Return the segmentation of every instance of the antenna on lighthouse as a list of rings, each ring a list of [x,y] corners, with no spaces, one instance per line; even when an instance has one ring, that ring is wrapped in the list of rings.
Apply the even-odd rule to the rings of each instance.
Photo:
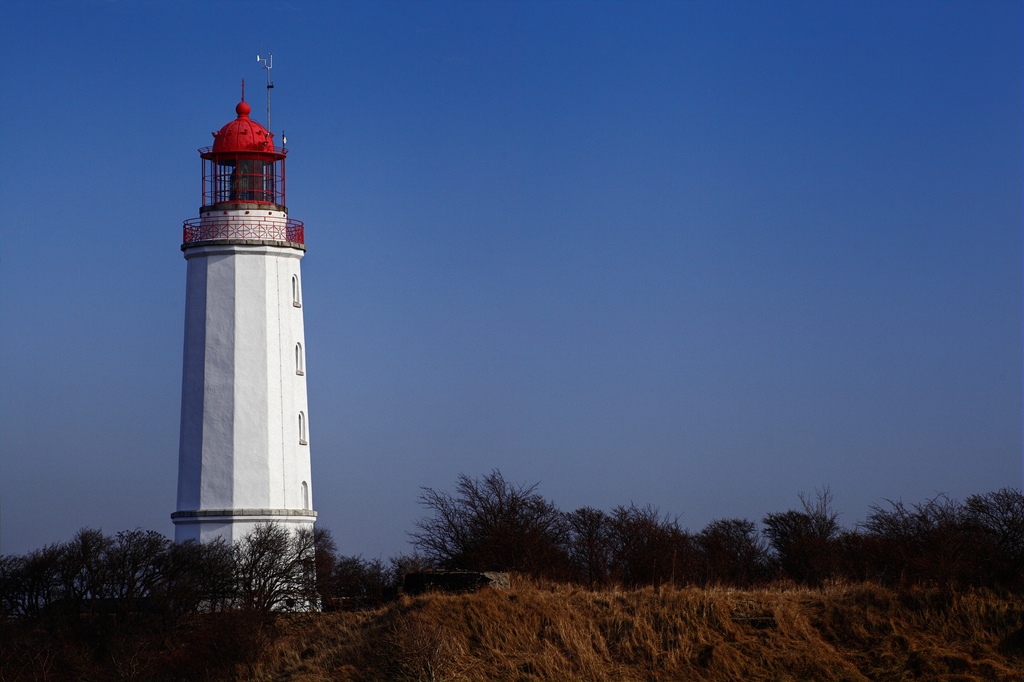
[[[268,131],[272,130],[271,125],[271,91],[274,87],[274,84],[271,80],[271,72],[272,67],[273,53],[268,53],[267,57],[262,57],[262,41],[260,47],[260,52],[257,56],[257,60],[261,65],[261,67],[267,71],[267,121],[266,128]]]

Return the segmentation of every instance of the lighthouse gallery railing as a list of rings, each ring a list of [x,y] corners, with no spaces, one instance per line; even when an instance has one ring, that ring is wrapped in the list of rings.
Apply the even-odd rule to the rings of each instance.
[[[241,239],[277,241],[304,244],[304,223],[295,219],[267,218],[253,216],[237,217],[218,217],[210,216],[183,221],[183,244],[187,244],[218,239]]]

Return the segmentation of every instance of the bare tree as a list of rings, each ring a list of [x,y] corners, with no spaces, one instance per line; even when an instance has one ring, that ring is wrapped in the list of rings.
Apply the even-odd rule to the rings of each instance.
[[[417,531],[411,534],[413,544],[430,561],[442,567],[476,570],[514,570],[533,575],[561,578],[567,571],[567,553],[568,527],[560,510],[536,492],[538,484],[518,485],[506,481],[498,470],[480,479],[473,479],[465,475],[459,475],[454,494],[425,487],[418,501],[433,514],[416,522]]]
[[[678,517],[661,514],[658,508],[650,505],[640,507],[635,504],[620,506],[611,511],[610,536],[612,547],[612,578],[628,586],[649,585],[659,586],[664,583],[684,583],[693,579],[694,567],[694,549],[692,536],[679,525]]]
[[[583,582],[592,588],[606,584],[609,580],[612,562],[612,553],[614,545],[612,535],[611,518],[603,511],[589,507],[581,507],[566,516],[570,528],[569,557],[577,580]]]
[[[744,519],[723,519],[712,521],[696,536],[695,541],[699,553],[704,581],[714,584],[723,583],[735,586],[748,586],[767,579],[769,574],[768,567],[767,547],[759,535],[754,522]]]
[[[232,548],[221,538],[201,544],[193,540],[170,544],[159,561],[160,581],[150,593],[154,604],[160,614],[164,631],[172,629],[188,614],[200,611],[218,612],[228,609],[234,602],[234,562]]]
[[[985,496],[975,496],[973,509],[940,493],[924,503],[907,506],[899,501],[890,501],[888,509],[876,506],[863,524],[881,580],[901,584],[916,582],[935,584],[948,589],[964,584],[1009,584],[1018,569],[1013,565],[1001,565],[999,543],[1002,528],[1011,536],[1014,528],[1012,506],[1002,508],[1010,514],[1004,516],[999,510],[1000,504],[989,505]],[[1003,527],[998,519],[1010,522]]]
[[[106,555],[113,543],[112,539],[104,536],[100,530],[83,528],[71,540],[63,546],[57,565],[57,574],[61,592],[61,599],[64,609],[70,612],[77,612],[81,610],[91,610],[95,603],[95,598],[106,596],[109,576]]]
[[[802,511],[792,510],[780,513],[770,513],[763,520],[765,527],[764,534],[768,539],[781,569],[789,577],[799,582],[816,585],[829,578],[836,576],[839,569],[837,542],[841,529],[837,521],[838,513],[833,510],[831,490],[827,487],[817,491],[814,500],[800,493]]]
[[[998,491],[970,496],[965,500],[965,514],[974,526],[991,537],[995,551],[991,561],[995,563],[993,581],[1018,590],[1024,590],[1024,495],[1020,489],[1005,488]]]
[[[243,609],[266,614],[276,611],[311,608],[310,599],[315,599],[315,555],[313,530],[308,529],[292,530],[275,523],[261,523],[234,545],[235,583],[239,604]]]
[[[136,600],[148,597],[163,577],[160,571],[160,558],[168,549],[170,541],[162,535],[154,531],[146,531],[136,529],[132,531],[120,531],[106,549],[104,560],[106,566],[104,596],[116,599],[123,608],[134,608]]]

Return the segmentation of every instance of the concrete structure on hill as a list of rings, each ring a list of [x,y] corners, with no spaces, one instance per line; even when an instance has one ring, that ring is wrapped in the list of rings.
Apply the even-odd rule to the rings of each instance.
[[[285,147],[275,146],[274,135],[251,118],[244,94],[235,109],[237,117],[215,133],[213,146],[199,150],[202,160],[202,204],[199,218],[185,221],[182,249],[187,263],[187,278],[177,508],[172,515],[176,540],[240,539],[259,522],[274,522],[291,527],[312,527],[317,513],[312,510],[302,288],[300,261],[305,252],[303,223],[289,218],[285,200]]]

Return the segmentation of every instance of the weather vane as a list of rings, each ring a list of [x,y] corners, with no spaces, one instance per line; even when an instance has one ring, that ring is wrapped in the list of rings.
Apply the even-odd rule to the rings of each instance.
[[[262,41],[260,47],[260,52],[257,56],[257,61],[260,63],[262,68],[266,70],[267,74],[267,122],[266,129],[271,132],[271,91],[274,87],[274,84],[271,80],[271,73],[273,57],[273,53],[268,53],[268,56],[264,58],[262,55]]]

